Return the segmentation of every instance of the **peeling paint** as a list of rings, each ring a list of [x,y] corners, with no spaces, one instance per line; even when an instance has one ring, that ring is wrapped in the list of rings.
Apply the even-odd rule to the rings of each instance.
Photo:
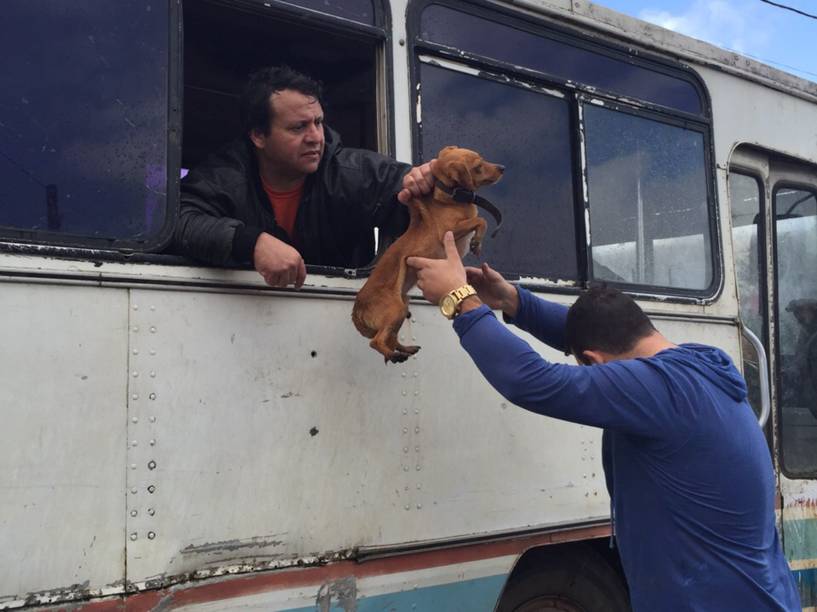
[[[268,539],[274,537],[275,533],[273,536],[262,536],[254,537],[242,540],[237,539],[211,543],[207,543],[200,545],[189,545],[180,551],[182,555],[199,554],[218,554],[251,548],[276,547],[284,543],[282,540]]]
[[[348,577],[329,582],[322,585],[319,590],[316,600],[316,607],[319,612],[329,612],[339,607],[345,612],[356,612],[357,608],[357,596],[356,581],[354,577]]]

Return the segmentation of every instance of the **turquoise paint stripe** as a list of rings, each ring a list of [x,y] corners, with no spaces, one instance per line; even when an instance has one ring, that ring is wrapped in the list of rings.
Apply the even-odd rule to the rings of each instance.
[[[794,576],[799,589],[801,600],[801,604],[804,608],[817,606],[817,568],[809,568],[811,569],[797,570],[793,571]]]
[[[483,578],[374,596],[358,599],[358,612],[438,612],[442,610],[449,612],[492,612],[495,606],[506,580],[506,574]],[[305,608],[289,609],[283,612],[315,612],[316,606],[310,606]],[[343,608],[332,604],[329,612],[346,612]]]
[[[784,520],[783,527],[783,539],[785,554],[788,560],[792,561],[817,559],[817,519],[797,519],[795,520]]]

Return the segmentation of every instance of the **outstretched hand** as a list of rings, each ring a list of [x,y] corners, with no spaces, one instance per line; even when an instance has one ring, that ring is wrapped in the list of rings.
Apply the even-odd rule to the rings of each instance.
[[[435,259],[411,256],[407,258],[406,263],[417,270],[417,285],[427,300],[436,304],[448,293],[466,284],[466,273],[459,254],[452,232],[448,230],[443,237],[446,259]]]
[[[494,310],[501,310],[509,316],[515,317],[519,307],[518,293],[515,286],[508,282],[497,272],[490,267],[486,262],[479,268],[469,267],[465,268],[468,283],[472,285],[476,290],[480,300]]]

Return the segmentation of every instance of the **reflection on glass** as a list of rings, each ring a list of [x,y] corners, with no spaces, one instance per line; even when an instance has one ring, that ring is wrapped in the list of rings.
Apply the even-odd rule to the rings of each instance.
[[[0,22],[0,56],[4,57],[0,78],[0,225],[26,231],[51,231],[104,238],[147,239],[161,228],[165,219],[166,194],[168,9],[164,3],[127,0],[106,3],[6,0]]]
[[[712,281],[711,245],[703,144],[703,135],[699,132],[669,125],[587,103],[583,108],[584,115],[593,267],[593,278],[607,281],[696,290],[708,289]]]
[[[783,464],[790,474],[813,474],[817,469],[817,274],[817,199],[813,192],[792,188],[779,188],[774,195],[777,249],[776,271],[778,283],[777,302],[779,345],[778,371],[780,386],[778,395],[781,406]]]
[[[762,222],[760,192],[760,184],[756,178],[733,172],[729,176],[729,191],[732,220],[732,241],[738,289],[740,316],[743,323],[762,341],[765,337],[763,323],[763,300],[764,292],[761,275],[762,265],[761,253],[758,242],[758,227]],[[758,366],[758,356],[754,347],[746,339],[742,338],[743,373],[748,387],[749,401],[758,416],[761,409],[760,386]]]
[[[289,3],[320,12],[340,17],[365,24],[371,25],[375,24],[372,0],[285,0]]]
[[[479,191],[503,212],[503,225],[495,239],[489,238],[494,225],[489,215],[481,213],[490,225],[483,247],[483,257],[500,272],[576,281],[577,276],[569,110],[567,101],[533,91],[421,63],[422,154],[424,159],[434,158],[443,146],[455,145],[475,150],[489,160],[507,167],[503,181]]]
[[[702,104],[696,89],[690,82],[653,70],[643,68],[623,59],[618,59],[554,39],[548,38],[438,5],[431,5],[423,11],[421,19],[421,37],[426,40],[551,75],[557,78],[583,84],[614,93],[695,114],[703,114]]]

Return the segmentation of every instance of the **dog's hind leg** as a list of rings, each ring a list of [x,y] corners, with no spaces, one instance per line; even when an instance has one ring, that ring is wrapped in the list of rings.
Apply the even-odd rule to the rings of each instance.
[[[452,230],[455,241],[472,232],[475,232],[470,244],[470,250],[474,255],[479,255],[481,251],[481,246],[482,240],[487,230],[487,222],[479,216],[473,218],[464,220],[458,223]]]

